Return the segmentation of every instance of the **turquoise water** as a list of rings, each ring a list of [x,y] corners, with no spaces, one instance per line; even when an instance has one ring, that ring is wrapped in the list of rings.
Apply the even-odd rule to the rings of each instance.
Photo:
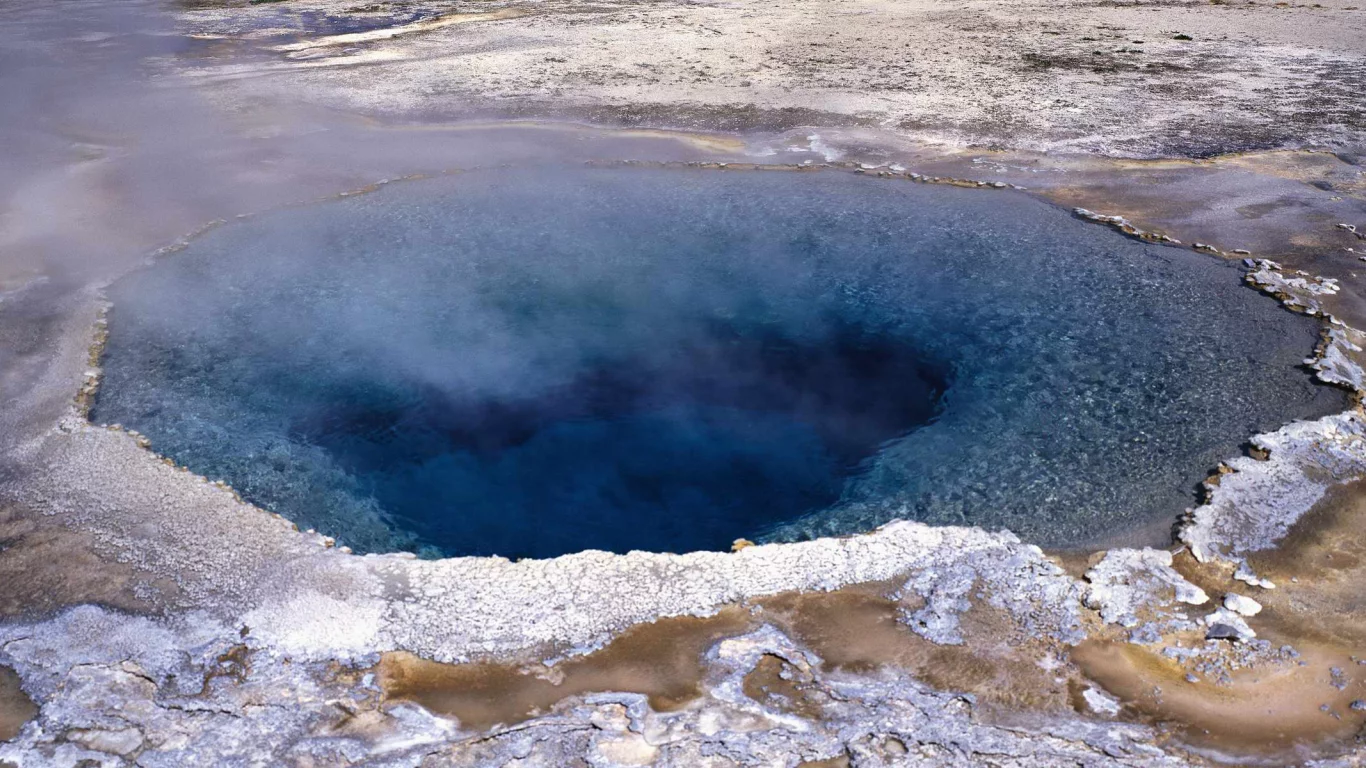
[[[1314,384],[1299,362],[1314,346],[1318,327],[1241,285],[1238,267],[1187,251],[1135,242],[1018,194],[934,187],[836,174],[574,168],[474,173],[386,187],[381,192],[230,224],[115,285],[105,377],[92,418],[137,428],[162,453],[212,478],[228,480],[244,497],[362,550],[547,557],[583,549],[680,551],[727,548],[734,538],[785,540],[866,530],[895,517],[1009,529],[1044,544],[1071,547],[1176,518],[1206,473],[1256,432],[1343,408],[1344,395]]]

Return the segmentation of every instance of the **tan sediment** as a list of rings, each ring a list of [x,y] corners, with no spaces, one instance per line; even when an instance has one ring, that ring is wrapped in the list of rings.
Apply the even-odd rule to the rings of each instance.
[[[37,714],[38,709],[21,688],[19,677],[8,667],[0,666],[0,742],[8,741],[18,735],[24,725]]]
[[[1186,668],[1146,647],[1128,643],[1088,640],[1073,651],[1071,657],[1085,675],[1122,701],[1128,715],[1163,725],[1180,741],[1198,750],[1252,762],[1291,762],[1346,743],[1366,724],[1366,712],[1352,711],[1350,703],[1366,694],[1366,668],[1356,666],[1341,649],[1299,643],[1300,660],[1274,665],[1264,664],[1232,671],[1229,684],[1202,679],[1189,683]],[[1331,668],[1342,669],[1345,689],[1334,688]]]
[[[480,731],[519,723],[552,710],[561,701],[586,693],[619,692],[645,694],[655,711],[670,711],[686,705],[702,693],[706,652],[720,640],[745,634],[764,624],[777,628],[820,659],[822,671],[867,674],[887,667],[906,672],[937,689],[973,694],[990,711],[1061,711],[1069,706],[1067,680],[1037,664],[1046,642],[1020,642],[1011,636],[1007,621],[978,605],[962,617],[971,640],[962,646],[938,645],[912,632],[896,618],[898,610],[908,606],[889,595],[896,587],[895,581],[860,584],[831,592],[791,593],[727,607],[713,617],[662,619],[628,629],[601,650],[554,664],[442,664],[404,652],[385,653],[377,667],[378,681],[388,699],[414,702],[436,713],[457,718],[465,729]],[[777,655],[764,655],[744,679],[743,692],[759,703],[810,720],[820,719],[823,694],[813,692],[812,677]]]
[[[1184,552],[1173,563],[1185,577],[1208,592],[1217,602],[1229,593],[1251,596],[1263,609],[1249,621],[1262,640],[1293,647],[1299,656],[1283,663],[1265,662],[1231,672],[1227,685],[1199,673],[1195,684],[1185,680],[1190,669],[1158,654],[1161,648],[1091,639],[1074,650],[1071,656],[1082,672],[1127,705],[1124,715],[1163,724],[1178,741],[1226,760],[1273,764],[1293,763],[1346,748],[1366,729],[1366,711],[1352,709],[1352,703],[1366,699],[1366,598],[1360,586],[1366,579],[1366,480],[1338,486],[1294,524],[1276,548],[1250,554],[1247,559],[1254,573],[1275,583],[1276,589],[1260,589],[1232,579],[1233,564],[1225,562],[1200,563]],[[1201,644],[1199,634],[1169,638],[1189,647]]]
[[[819,718],[822,713],[821,699],[811,693],[811,677],[780,656],[765,654],[744,678],[742,688],[745,695],[764,706],[811,720]]]
[[[100,557],[92,537],[83,532],[45,523],[43,519],[12,504],[0,505],[0,579],[0,617],[31,618],[50,614],[72,604],[93,603],[133,612],[149,612],[152,606],[135,594],[134,584],[145,584],[142,594],[158,593],[163,599],[177,592],[174,580],[165,577],[149,584],[147,575],[126,564],[114,562]]]
[[[1331,153],[1287,150],[1222,155],[1204,160],[1120,160],[1105,158],[1074,158],[1046,164],[1060,174],[1055,179],[1032,185],[1030,190],[1054,203],[1122,216],[1138,228],[1164,233],[1190,244],[1209,244],[1208,252],[1237,259],[1254,254],[1320,273],[1329,265],[1324,258],[1345,257],[1328,268],[1330,275],[1343,277],[1357,259],[1343,249],[1361,244],[1336,223],[1356,220],[1366,195],[1366,173]],[[1366,326],[1366,315],[1356,306],[1338,307],[1333,312],[1354,327]],[[1127,183],[1116,183],[1116,177],[1127,179]]]
[[[100,367],[109,336],[108,325],[108,304],[100,308],[95,324],[94,336],[88,351],[88,368],[85,374],[85,380],[75,399],[75,406],[80,417],[87,420],[94,403],[95,396],[98,390],[102,372]]]
[[[985,604],[977,603],[961,616],[966,644],[941,646],[910,631],[898,618],[898,611],[909,606],[888,596],[897,586],[891,582],[856,585],[828,593],[789,593],[757,602],[764,608],[763,616],[822,659],[824,668],[866,674],[886,666],[904,670],[936,689],[974,694],[986,705],[1023,710],[1053,710],[1067,707],[1066,686],[1036,662],[1053,647],[1048,641],[1014,638],[1010,623]]]
[[[1324,641],[1355,645],[1366,658],[1366,592],[1361,586],[1366,580],[1366,481],[1358,481],[1334,489],[1307,514],[1294,524],[1276,549],[1252,554],[1248,562],[1257,572],[1275,582],[1279,589],[1257,596],[1268,608],[1268,617],[1281,616],[1298,631]]]
[[[509,726],[546,712],[562,699],[589,692],[621,692],[645,694],[656,711],[667,711],[683,705],[699,695],[703,672],[702,654],[721,638],[742,634],[752,623],[746,611],[732,606],[709,618],[684,617],[663,619],[628,629],[600,651],[564,661],[552,667],[536,664],[521,666],[498,664],[444,664],[428,661],[406,652],[384,653],[377,670],[379,683],[389,699],[413,701],[434,712],[457,718],[465,729],[486,730],[500,724]]]
[[[1342,161],[1332,152],[1308,152],[1292,150],[1279,150],[1233,154],[1219,158],[1219,162],[1229,167],[1243,168],[1261,174],[1307,183],[1332,179],[1334,191],[1359,197],[1366,198],[1366,174],[1357,174],[1353,177],[1338,173]]]

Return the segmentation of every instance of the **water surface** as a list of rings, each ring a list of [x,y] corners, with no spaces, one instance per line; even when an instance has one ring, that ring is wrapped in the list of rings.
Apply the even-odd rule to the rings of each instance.
[[[421,549],[426,553],[549,556],[584,549],[681,551],[725,548],[737,537],[783,540],[867,530],[895,517],[1009,529],[1046,545],[1076,546],[1176,518],[1208,471],[1256,432],[1343,408],[1344,395],[1314,384],[1300,363],[1314,346],[1318,326],[1242,286],[1237,266],[1182,250],[1135,242],[1018,194],[925,186],[839,174],[574,168],[473,173],[388,187],[377,193],[230,224],[115,286],[104,381],[93,416],[143,431],[161,453],[238,489],[246,498],[362,550]]]

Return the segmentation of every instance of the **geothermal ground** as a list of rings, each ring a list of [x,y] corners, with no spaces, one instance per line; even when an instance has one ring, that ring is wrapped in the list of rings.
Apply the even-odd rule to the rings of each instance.
[[[652,3],[89,3],[8,5],[0,38],[0,588],[0,766],[366,765],[389,766],[1361,765],[1366,686],[1366,416],[1361,413],[1366,226],[1366,13],[1354,4],[1242,2]],[[796,185],[809,167],[869,177],[867,183],[968,186],[975,195],[1027,195],[1164,248],[1191,248],[1241,265],[1247,284],[1323,324],[1319,345],[1302,351],[1313,376],[1351,397],[1347,410],[1262,433],[1211,471],[1194,508],[1137,537],[1171,546],[1125,549],[1136,537],[1114,530],[1112,548],[1048,552],[1010,532],[896,521],[867,534],[685,554],[583,552],[545,560],[358,555],[241,499],[233,488],[163,460],[141,436],[88,420],[101,379],[110,285],[221,221],[364,192],[411,177],[552,162],[789,174]]]

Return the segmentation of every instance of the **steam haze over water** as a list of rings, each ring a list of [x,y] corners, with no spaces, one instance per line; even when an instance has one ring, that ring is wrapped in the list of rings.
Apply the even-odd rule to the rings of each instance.
[[[1042,543],[1067,547],[1177,516],[1206,472],[1255,432],[1342,408],[1342,395],[1314,384],[1298,364],[1316,339],[1316,324],[1241,286],[1237,268],[1198,254],[1135,242],[1018,195],[919,186],[839,175],[647,170],[547,169],[474,173],[389,187],[377,193],[229,225],[115,286],[105,380],[94,417],[143,431],[157,450],[208,476],[226,480],[249,499],[363,550],[422,549],[431,553],[548,556],[584,549],[723,549],[736,537],[784,539],[867,530],[894,517],[1010,529]]]

